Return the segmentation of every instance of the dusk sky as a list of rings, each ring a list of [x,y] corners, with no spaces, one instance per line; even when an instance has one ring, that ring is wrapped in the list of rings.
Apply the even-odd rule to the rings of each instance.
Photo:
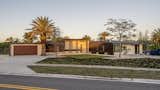
[[[57,26],[61,29],[63,36],[68,36],[71,38],[79,38],[85,35],[85,34],[89,35],[94,38],[96,38],[98,33],[99,33],[106,30],[105,29],[104,25],[108,18],[121,18],[130,19],[137,24],[137,32],[142,31],[148,30],[150,32],[155,28],[160,27],[160,0],[0,0],[0,40],[4,40],[3,39],[10,36],[17,37],[21,38],[24,32],[26,32],[25,28],[29,28],[33,18],[35,18],[38,16],[48,16],[49,18],[54,20],[56,25]]]

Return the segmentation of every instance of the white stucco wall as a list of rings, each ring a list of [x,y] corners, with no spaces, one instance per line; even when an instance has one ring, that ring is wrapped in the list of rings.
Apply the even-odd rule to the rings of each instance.
[[[122,50],[124,51],[121,53],[126,54],[135,54],[135,46],[133,45],[122,45],[126,47],[126,50]]]
[[[141,44],[138,46],[140,47],[139,52],[140,50],[140,54],[143,54],[143,45]]]

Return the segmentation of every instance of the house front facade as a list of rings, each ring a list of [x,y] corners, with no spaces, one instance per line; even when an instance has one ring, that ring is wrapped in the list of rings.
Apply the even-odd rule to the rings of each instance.
[[[10,47],[10,54],[11,56],[22,55],[37,55],[39,56],[47,54],[45,53],[53,52],[57,52],[72,53],[88,53],[89,51],[89,40],[81,39],[64,39],[63,41],[59,42],[48,42],[46,45],[42,44],[12,44]]]

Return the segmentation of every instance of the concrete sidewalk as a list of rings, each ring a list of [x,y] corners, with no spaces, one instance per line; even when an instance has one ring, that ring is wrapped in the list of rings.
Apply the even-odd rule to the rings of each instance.
[[[32,64],[30,65],[37,66],[45,66],[58,67],[78,67],[91,68],[98,68],[111,69],[119,69],[132,70],[138,70],[151,71],[160,71],[160,69],[146,68],[141,68],[127,67],[113,66],[109,66],[95,65],[80,65],[66,64]]]
[[[146,55],[138,55],[140,54],[136,55],[131,55],[133,54],[129,55],[122,55],[120,58],[118,54],[114,54],[116,55],[101,55],[99,56],[104,56],[106,60],[107,59],[130,59],[143,58],[149,58],[156,59],[160,59],[160,56]]]

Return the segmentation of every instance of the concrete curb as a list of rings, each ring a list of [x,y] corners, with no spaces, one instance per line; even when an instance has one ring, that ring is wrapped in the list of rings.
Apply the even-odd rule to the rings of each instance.
[[[102,77],[91,76],[87,76],[73,75],[58,74],[43,74],[37,73],[33,74],[32,72],[32,74],[28,74],[16,73],[4,73],[0,72],[1,75],[11,75],[26,76],[41,77],[57,78],[61,78],[72,79],[76,79],[91,80],[105,81],[120,82],[127,82],[140,83],[144,83],[148,84],[146,83],[151,84],[160,84],[160,80],[146,79],[137,79],[123,78],[116,78]]]

